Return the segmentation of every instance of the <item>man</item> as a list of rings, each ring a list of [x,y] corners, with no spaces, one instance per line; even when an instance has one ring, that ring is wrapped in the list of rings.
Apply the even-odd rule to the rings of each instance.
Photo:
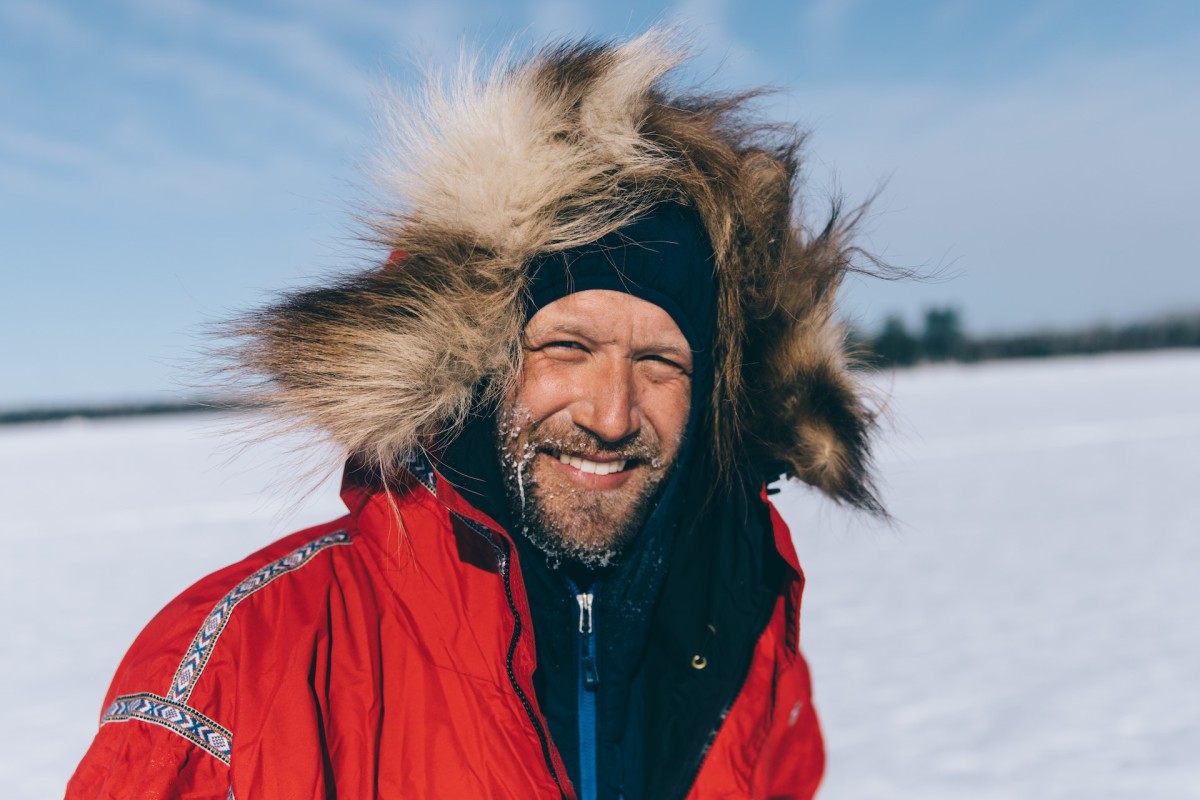
[[[841,500],[878,512],[866,469],[870,418],[845,364],[831,299],[850,258],[837,221],[814,236],[792,221],[798,137],[747,120],[744,97],[669,95],[665,77],[679,58],[659,33],[623,45],[563,45],[481,81],[470,79],[396,112],[394,162],[380,166],[400,199],[372,222],[378,239],[393,252],[385,266],[324,288],[298,293],[238,324],[240,362],[280,418],[319,429],[346,450],[346,518],[287,538],[191,587],[153,620],[127,654],[110,689],[97,738],[71,781],[68,797],[567,797],[595,798],[812,797],[821,776],[824,756],[797,634],[802,577],[787,530],[765,499],[764,484],[785,472]]]

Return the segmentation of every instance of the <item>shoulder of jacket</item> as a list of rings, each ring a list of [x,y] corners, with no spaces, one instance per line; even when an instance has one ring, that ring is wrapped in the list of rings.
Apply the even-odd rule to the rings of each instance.
[[[141,722],[169,736],[187,740],[227,766],[233,749],[227,710],[208,701],[197,704],[191,696],[241,604],[273,586],[306,593],[320,593],[329,581],[330,559],[322,557],[354,543],[355,535],[353,520],[347,517],[282,538],[238,562],[208,575],[174,598],[147,624],[127,652],[111,684],[100,719],[103,730],[116,723]]]
[[[238,607],[264,590],[284,588],[289,591],[318,592],[328,583],[329,559],[322,559],[322,555],[353,543],[356,537],[352,518],[347,517],[292,534],[265,547],[238,562],[210,574],[183,591],[158,612],[138,635],[121,662],[106,699],[108,710],[120,696],[135,694],[157,695],[166,700],[185,701],[220,639],[236,616]]]
[[[158,612],[135,641],[134,649],[144,642],[156,648],[171,647],[181,635],[189,638],[201,627],[224,626],[228,624],[236,608],[245,600],[288,575],[290,579],[279,585],[296,587],[295,577],[301,575],[319,580],[321,554],[337,546],[352,544],[356,538],[353,520],[348,516],[332,522],[297,532],[271,543],[241,560],[207,575],[180,593]]]

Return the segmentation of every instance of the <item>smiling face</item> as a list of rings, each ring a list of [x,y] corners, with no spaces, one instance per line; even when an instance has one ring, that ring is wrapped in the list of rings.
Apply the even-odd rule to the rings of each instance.
[[[685,337],[663,308],[623,292],[589,290],[562,297],[539,310],[526,326],[523,363],[516,385],[502,407],[499,428],[501,454],[510,498],[526,536],[555,560],[570,559],[594,568],[608,565],[640,529],[679,453],[689,412],[693,358]]]

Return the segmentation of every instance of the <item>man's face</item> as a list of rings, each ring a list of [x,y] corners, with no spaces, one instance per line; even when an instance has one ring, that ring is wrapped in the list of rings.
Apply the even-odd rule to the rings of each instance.
[[[571,559],[592,567],[606,566],[640,529],[679,453],[689,412],[693,359],[686,338],[663,308],[623,292],[589,290],[566,296],[540,309],[526,326],[523,363],[515,388],[506,399],[500,415],[500,448],[510,497],[526,535],[555,561]]]

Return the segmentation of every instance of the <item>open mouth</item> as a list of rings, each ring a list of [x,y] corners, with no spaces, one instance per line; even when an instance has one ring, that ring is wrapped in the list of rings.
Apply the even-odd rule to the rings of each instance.
[[[634,460],[627,459],[597,461],[573,454],[550,452],[550,456],[556,458],[562,463],[587,474],[608,475],[624,471]]]

